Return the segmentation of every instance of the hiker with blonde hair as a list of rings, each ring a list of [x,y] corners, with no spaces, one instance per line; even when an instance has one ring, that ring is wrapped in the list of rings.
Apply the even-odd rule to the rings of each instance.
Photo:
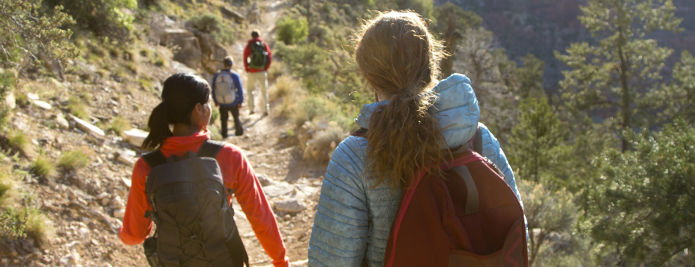
[[[422,18],[414,12],[391,12],[379,14],[363,26],[355,51],[355,57],[361,73],[376,96],[378,102],[364,105],[356,121],[361,129],[342,141],[333,153],[324,178],[309,245],[308,256],[310,266],[383,266],[390,232],[404,192],[417,172],[452,158],[452,150],[467,145],[478,131],[481,138],[481,154],[500,168],[504,180],[519,200],[514,176],[498,141],[479,120],[480,112],[470,81],[465,75],[454,74],[441,81],[437,81],[439,62],[443,55],[441,45],[429,32]]]

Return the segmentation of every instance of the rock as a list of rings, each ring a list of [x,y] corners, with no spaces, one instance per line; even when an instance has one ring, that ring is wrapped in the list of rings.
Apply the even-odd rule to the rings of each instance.
[[[280,182],[275,184],[264,187],[263,190],[266,196],[271,197],[277,197],[281,196],[286,195],[294,191],[294,187],[289,184],[284,182]]]
[[[26,95],[28,99],[33,101],[34,100],[39,100],[39,98],[38,94],[32,93],[27,93]]]
[[[52,106],[48,103],[44,101],[40,100],[34,100],[30,102],[40,108],[47,110],[51,110],[52,108]]]
[[[93,125],[83,120],[78,118],[71,114],[69,114],[69,116],[76,124],[77,128],[90,134],[97,137],[104,137],[105,135],[104,131]]]
[[[301,212],[306,209],[306,206],[298,200],[296,199],[287,199],[285,200],[275,201],[274,204],[275,209],[281,212],[285,212],[295,214]]]
[[[221,6],[220,9],[221,13],[229,19],[231,19],[235,21],[236,23],[240,24],[244,22],[244,16],[243,16],[239,13],[233,10],[232,10],[225,6]]]
[[[127,149],[123,149],[125,150],[120,150],[116,152],[118,161],[128,165],[132,165],[135,163],[136,157],[135,159],[136,153],[137,152]]]
[[[61,127],[66,129],[70,127],[70,124],[62,113],[58,113],[57,115],[56,113],[55,120],[56,124]]]
[[[121,180],[126,187],[130,188],[131,186],[131,179],[126,177],[122,177]]]
[[[144,141],[148,134],[149,133],[142,130],[134,128],[135,129],[131,129],[124,132],[125,137],[124,138],[132,145],[137,147],[141,147]]]
[[[125,208],[125,206],[122,199],[117,195],[115,195],[112,199],[109,207],[117,210]]]
[[[125,213],[125,209],[116,209],[118,210],[114,210],[114,217],[122,219],[124,217]]]
[[[5,96],[4,103],[6,107],[10,110],[12,110],[16,108],[16,99],[13,93],[11,92],[6,95]]]
[[[160,45],[169,46],[173,46],[177,44],[178,40],[194,37],[193,33],[185,29],[177,28],[168,28],[163,30],[160,34]]]
[[[265,175],[261,174],[258,174],[257,177],[262,186],[268,186],[274,184],[274,182]]]
[[[73,248],[67,255],[62,257],[60,260],[61,265],[66,266],[81,266],[80,261],[80,256],[78,252]]]
[[[105,192],[103,192],[96,197],[98,199],[99,199],[102,206],[107,206],[110,202],[111,200],[109,194]]]
[[[194,70],[182,63],[177,61],[172,61],[172,63],[171,65],[174,72],[190,73],[194,74],[198,72]]]

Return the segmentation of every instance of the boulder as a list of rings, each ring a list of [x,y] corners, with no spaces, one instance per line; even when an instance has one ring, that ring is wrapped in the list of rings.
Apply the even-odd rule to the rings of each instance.
[[[57,115],[56,113],[55,120],[56,124],[61,127],[66,129],[70,127],[70,124],[62,113],[58,113]]]
[[[306,206],[298,200],[293,198],[294,199],[288,199],[277,201],[275,201],[273,206],[274,206],[277,211],[291,213],[291,214],[295,214],[301,212],[306,209]]]
[[[105,135],[104,131],[97,127],[83,120],[78,118],[71,114],[69,114],[69,116],[75,123],[77,128],[90,134],[97,137],[104,137]]]
[[[270,198],[272,198],[277,197],[289,194],[293,192],[294,192],[294,187],[291,185],[285,182],[279,182],[274,184],[267,186],[263,188],[264,194]]]
[[[190,37],[191,38],[180,39],[177,41],[177,45],[175,49],[174,60],[181,62],[190,67],[196,69],[200,68],[203,54],[202,54],[199,43],[198,38]]]
[[[136,159],[136,152],[128,149],[123,149],[125,150],[120,150],[116,152],[116,158],[117,158],[119,162],[129,165],[133,165],[135,163]]]
[[[221,6],[220,9],[220,11],[226,18],[234,20],[236,23],[240,24],[244,22],[245,18],[239,13],[227,7],[223,6]]]
[[[173,61],[171,65],[173,70],[178,73],[178,72],[195,74],[198,72],[182,63],[177,61]]]
[[[137,147],[141,147],[144,141],[148,134],[149,133],[139,129],[134,128],[124,132],[125,139],[132,145]]]
[[[38,107],[43,109],[46,110],[51,110],[52,108],[52,106],[48,103],[44,101],[40,100],[35,100],[31,101],[31,103]]]

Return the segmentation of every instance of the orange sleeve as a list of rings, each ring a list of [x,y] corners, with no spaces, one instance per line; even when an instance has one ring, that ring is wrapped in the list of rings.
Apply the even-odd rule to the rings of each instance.
[[[152,209],[147,199],[145,191],[146,177],[150,170],[150,168],[141,157],[136,163],[132,174],[131,187],[129,193],[124,217],[122,226],[119,231],[118,235],[122,242],[128,245],[136,245],[142,243],[151,231],[152,226],[152,222],[150,218],[145,217],[145,212]]]
[[[229,145],[225,145],[225,147],[218,155],[218,162],[220,163],[226,186],[232,189],[242,209],[250,223],[255,234],[269,257],[273,259],[273,266],[289,266],[289,261],[286,255],[286,249],[279,231],[275,217],[262,189],[261,185],[254,173],[252,167],[239,149]]]

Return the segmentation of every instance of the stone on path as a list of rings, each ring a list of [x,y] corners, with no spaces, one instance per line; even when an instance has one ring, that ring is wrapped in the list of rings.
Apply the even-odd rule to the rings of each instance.
[[[264,194],[270,198],[272,198],[277,197],[289,194],[293,192],[294,192],[294,187],[291,185],[285,182],[280,182],[275,184],[274,184],[264,187],[263,188]]]
[[[5,96],[5,106],[10,110],[12,110],[16,108],[16,99],[13,93],[11,92]]]
[[[291,213],[293,214],[301,212],[306,209],[306,206],[298,200],[294,198],[289,199],[276,201],[275,201],[273,206],[274,206],[276,210],[283,212]]]
[[[44,101],[40,100],[34,100],[30,102],[35,105],[37,105],[36,106],[45,110],[51,110],[52,108],[52,106],[48,103]]]
[[[148,132],[135,128],[134,129],[128,130],[124,132],[125,138],[131,145],[138,147],[142,146],[143,143],[148,134]]]
[[[128,149],[123,149],[125,150],[120,150],[116,152],[118,161],[128,165],[132,165],[135,163],[136,159],[136,152]]]
[[[70,125],[66,118],[65,117],[62,113],[58,113],[55,118],[55,120],[56,124],[63,128],[68,129]]]
[[[104,137],[105,135],[104,131],[97,127],[83,120],[78,118],[71,114],[69,114],[69,116],[76,124],[77,128],[84,131],[97,137]]]

